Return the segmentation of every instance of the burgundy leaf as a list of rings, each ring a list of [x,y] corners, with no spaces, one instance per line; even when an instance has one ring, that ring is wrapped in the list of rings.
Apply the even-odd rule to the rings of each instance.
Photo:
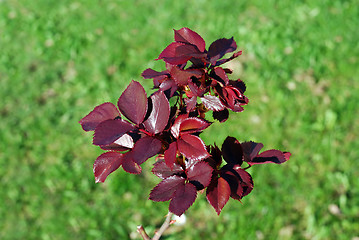
[[[177,215],[177,216],[181,216],[194,202],[197,196],[197,192],[196,188],[193,184],[189,183],[180,186],[177,189],[173,196],[169,206],[169,211]]]
[[[175,120],[171,128],[171,132],[174,137],[177,138],[179,137],[180,130],[180,126],[182,122],[188,118],[188,114],[182,114],[178,116]]]
[[[243,153],[241,145],[236,138],[228,136],[223,143],[222,148],[223,157],[226,161],[227,163],[233,165],[237,165],[235,164],[241,165],[243,161]]]
[[[181,135],[186,134],[202,131],[203,130],[210,126],[210,123],[205,120],[199,118],[192,117],[190,118],[184,119],[180,125],[180,133]]]
[[[188,84],[188,82],[193,76],[199,78],[202,76],[202,72],[200,70],[194,69],[186,70],[182,70],[178,67],[174,65],[173,64],[171,68],[170,66],[169,73],[170,71],[171,76],[174,80],[179,86],[183,86]]]
[[[168,167],[172,169],[174,165],[176,160],[177,150],[177,144],[176,142],[172,142],[169,146],[169,148],[164,152],[164,156],[165,162]]]
[[[226,171],[226,172],[221,174],[221,177],[226,180],[229,185],[231,189],[231,192],[230,197],[237,200],[241,200],[243,195],[243,188],[241,182],[241,181],[236,174],[230,171]]]
[[[211,180],[213,169],[214,168],[210,167],[208,163],[202,161],[189,167],[187,170],[187,176],[188,180],[192,181],[196,181],[200,183],[203,187],[207,187],[209,184]]]
[[[166,126],[167,125],[170,113],[170,106],[168,100],[165,95],[162,91],[157,92],[151,96],[152,104],[152,110],[149,117],[148,118],[144,123],[145,128],[150,132],[150,133],[155,134],[162,132]]]
[[[152,171],[153,174],[162,179],[168,178],[169,177],[180,173],[184,171],[183,170],[182,167],[176,164],[174,164],[172,169],[162,160],[159,161],[155,163],[153,168]]]
[[[170,79],[166,79],[168,80],[164,80],[159,86],[159,89],[164,92],[164,91],[169,90],[170,90],[170,95],[168,96],[172,97],[177,90],[178,89],[178,85],[176,84],[174,80]]]
[[[147,98],[146,93],[144,89],[140,83],[132,80],[131,82],[124,92],[123,92],[118,101],[118,106],[121,112],[122,113],[130,120],[135,123],[138,124],[142,123],[146,114],[147,108]]]
[[[188,28],[182,28],[178,30],[174,30],[175,34],[175,41],[178,42],[189,43],[194,45],[202,52],[206,51],[205,50],[205,42],[201,36],[195,32]]]
[[[206,194],[208,202],[211,204],[216,211],[218,216],[229,199],[231,192],[230,186],[229,185],[226,180],[220,177],[220,178],[213,183],[212,183],[208,186]]]
[[[269,163],[273,163],[280,164],[286,162],[288,159],[282,151],[272,149],[272,150],[265,151],[255,157],[249,162],[248,163],[249,165],[260,164]]]
[[[161,76],[165,76],[169,73],[166,71],[159,72],[154,70],[150,68],[146,69],[141,75],[143,78],[148,79],[149,79]]]
[[[224,59],[217,61],[215,65],[218,66],[223,64],[234,59],[235,58],[236,58],[242,54],[242,51],[237,51],[239,52],[234,53],[230,58]]]
[[[132,138],[130,135],[126,134],[124,134],[118,139],[114,142],[108,145],[103,145],[99,147],[104,150],[109,150],[124,151],[128,150],[132,148],[133,148],[134,143]]]
[[[162,144],[160,140],[149,136],[145,136],[137,141],[134,146],[134,147],[131,152],[132,152],[132,160],[139,165],[146,161],[149,158],[159,153],[160,149],[161,151]]]
[[[244,161],[249,162],[250,162],[258,155],[259,151],[263,148],[263,144],[261,143],[256,143],[252,141],[248,141],[250,142],[245,142],[241,143],[242,148],[244,157]]]
[[[106,120],[113,119],[120,116],[119,112],[114,104],[110,103],[111,102],[106,102],[94,108],[94,110],[92,111],[86,116],[79,121],[84,131],[93,131],[98,125],[100,123]]]
[[[212,117],[222,123],[226,121],[227,120],[229,116],[229,112],[228,109],[224,108],[226,109],[224,109],[220,111],[214,111],[212,115],[214,116]]]
[[[173,42],[164,49],[156,60],[164,59],[165,62],[170,64],[177,65],[185,63],[192,57],[190,54],[191,53],[191,49],[192,47],[192,52],[196,50],[194,46],[187,45],[183,43],[177,42]]]
[[[120,167],[122,163],[122,156],[124,156],[120,153],[114,152],[108,152],[101,154],[95,161],[95,162],[93,166],[93,170],[95,177],[95,179],[96,183],[105,181],[108,175]]]
[[[123,159],[122,168],[127,172],[133,174],[137,174],[141,173],[142,170],[140,166],[136,163],[133,160],[132,152],[131,151],[123,155]]]
[[[212,111],[220,111],[225,109],[225,107],[222,103],[218,97],[209,95],[207,95],[201,98],[201,99],[204,106],[208,109]]]
[[[161,181],[157,186],[153,188],[150,194],[149,199],[155,201],[167,201],[171,199],[176,191],[177,190],[183,188],[185,184],[185,179],[179,176],[171,176]]]
[[[123,120],[119,119],[116,119],[112,120],[107,120],[103,122],[100,123],[96,128],[94,133],[93,142],[94,145],[106,145],[110,144],[114,142],[124,134],[130,131],[135,128],[131,125],[131,124]]]
[[[185,98],[184,100],[186,104],[187,108],[187,112],[191,112],[195,107],[197,103],[197,97],[196,96],[189,98]]]
[[[206,149],[206,147],[202,140],[198,137],[193,135],[187,134],[180,137],[177,143],[179,152],[181,152],[184,156],[190,160],[201,160],[210,156]]]
[[[215,67],[217,68],[214,68],[214,74],[215,72],[214,78],[220,82],[224,85],[227,85],[229,83],[229,79],[226,73],[223,68],[219,67]]]
[[[234,169],[237,173],[241,181],[241,185],[243,189],[243,193],[242,197],[246,196],[247,195],[252,191],[253,187],[253,180],[251,176],[248,172],[243,169],[239,168],[241,167],[237,165]]]
[[[227,39],[225,38],[219,39],[212,43],[209,48],[208,53],[209,58],[210,56],[210,61],[212,65],[214,65],[216,61],[223,57],[226,53],[232,52],[236,50],[237,46],[236,43],[233,38]]]

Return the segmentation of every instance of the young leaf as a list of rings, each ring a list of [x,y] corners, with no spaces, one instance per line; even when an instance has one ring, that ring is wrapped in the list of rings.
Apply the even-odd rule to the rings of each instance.
[[[193,184],[189,183],[182,185],[178,188],[177,189],[173,196],[169,206],[169,211],[177,215],[177,216],[181,216],[194,202],[197,196],[197,192],[196,188]]]
[[[156,78],[154,77],[164,76],[168,75],[168,72],[167,71],[163,71],[159,72],[154,70],[150,68],[149,68],[145,70],[144,70],[141,75],[143,78],[147,79]]]
[[[175,120],[171,128],[171,131],[172,135],[176,138],[178,138],[180,133],[180,126],[182,122],[188,118],[188,114],[182,114],[178,116]]]
[[[228,84],[229,83],[229,79],[226,73],[223,68],[219,67],[215,67],[217,68],[214,68],[214,73],[213,77],[218,81],[224,85],[224,86]]]
[[[113,119],[115,120],[110,119],[100,123],[96,128],[94,133],[93,142],[94,145],[106,145],[110,144],[114,142],[124,134],[130,131],[135,128],[131,125],[131,124],[121,119]]]
[[[218,216],[229,199],[231,192],[230,186],[229,185],[226,180],[220,177],[212,185],[212,183],[208,186],[206,194],[208,202],[211,204],[216,211]]]
[[[95,177],[95,179],[96,183],[105,181],[108,175],[120,167],[122,163],[122,158],[123,154],[116,152],[108,152],[101,154],[95,161],[93,166],[93,170]]]
[[[224,109],[220,111],[214,111],[212,114],[214,119],[218,120],[221,123],[225,122],[228,118],[229,117],[229,113],[228,109],[224,108],[226,109]]]
[[[106,102],[94,108],[94,110],[92,111],[86,116],[79,121],[84,131],[93,131],[98,125],[100,123],[106,120],[113,119],[120,116],[119,112],[114,104],[110,103],[111,102]]]
[[[162,132],[166,126],[167,125],[170,113],[170,106],[168,101],[167,98],[163,92],[159,91],[160,92],[157,92],[151,96],[152,104],[152,110],[149,117],[148,118],[144,123],[145,128],[150,132],[150,133],[155,134]]]
[[[173,196],[177,189],[179,189],[184,186],[185,182],[185,179],[179,176],[171,176],[163,180],[154,188],[152,190],[150,194],[149,199],[155,201],[166,201],[170,200]]]
[[[180,42],[192,44],[196,46],[201,52],[204,52],[205,50],[205,42],[201,36],[197,33],[188,28],[182,28],[178,30],[174,30],[175,34],[175,38],[174,36],[176,42]]]
[[[193,135],[187,134],[185,134],[178,139],[177,143],[179,152],[181,152],[184,156],[190,160],[192,160],[196,161],[201,160],[210,156],[206,149],[205,145],[202,140],[198,137]]]
[[[182,86],[187,85],[192,76],[199,78],[202,76],[202,72],[200,70],[194,69],[186,70],[182,70],[178,67],[174,65],[169,69],[169,73],[170,72],[172,78],[173,78],[177,85]]]
[[[160,149],[161,151],[162,144],[160,140],[149,136],[145,136],[140,139],[135,143],[134,147],[131,152],[132,152],[132,160],[139,165],[146,161],[149,158],[159,153]]]
[[[147,98],[146,93],[144,89],[140,83],[132,80],[131,82],[124,92],[123,92],[118,101],[118,106],[121,112],[122,113],[131,121],[136,124],[138,124],[142,123],[146,114],[147,108]]]

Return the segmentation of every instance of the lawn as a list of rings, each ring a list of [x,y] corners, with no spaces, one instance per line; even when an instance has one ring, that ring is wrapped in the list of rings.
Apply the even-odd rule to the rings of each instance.
[[[147,171],[138,176],[128,174],[121,169],[111,174],[104,184],[95,184],[92,168],[93,162],[102,151],[91,144],[92,135],[82,131],[78,121],[96,106],[106,101],[115,102],[132,79],[140,81],[150,93],[151,80],[142,79],[140,74],[148,67],[163,71],[164,63],[154,60],[173,39],[173,29],[188,27],[201,34],[208,44],[219,38],[233,36],[243,54],[229,66],[234,70],[233,79],[240,77],[246,84],[250,102],[242,113],[233,113],[225,124],[215,123],[201,135],[207,144],[221,144],[228,134],[243,141],[250,140],[262,142],[266,149],[275,148],[292,152],[291,160],[282,165],[259,165],[250,169],[255,185],[253,192],[241,202],[230,200],[219,217],[202,194],[186,213],[187,221],[184,226],[171,226],[162,239],[316,239],[359,240],[359,143],[358,139],[359,129],[359,67],[358,1],[321,0],[305,1],[236,1],[190,1],[148,0],[126,1],[118,0],[98,1],[0,0],[0,180],[2,184],[0,192],[0,239],[8,240],[23,239],[139,239],[135,226],[143,224],[151,235],[163,221],[168,209],[168,203],[158,203],[147,200],[149,192],[160,181]],[[145,162],[143,168],[150,170],[154,160]]]

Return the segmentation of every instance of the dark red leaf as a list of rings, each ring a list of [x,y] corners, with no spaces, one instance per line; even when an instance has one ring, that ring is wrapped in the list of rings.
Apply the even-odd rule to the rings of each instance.
[[[224,86],[228,84],[229,83],[229,79],[226,73],[223,68],[219,67],[215,67],[217,68],[214,68],[214,74],[215,72],[214,78],[223,84]]]
[[[148,118],[144,123],[145,128],[150,132],[150,133],[155,134],[162,132],[166,126],[167,125],[170,113],[170,106],[167,98],[163,92],[159,91],[157,92],[151,96],[152,104],[152,110],[149,117]]]
[[[140,166],[136,163],[133,160],[132,152],[130,151],[123,155],[122,169],[123,168],[126,172],[133,174],[137,174],[141,173],[142,170]]]
[[[181,136],[178,140],[177,145],[178,143],[178,149],[184,156],[190,160],[192,160],[196,161],[201,160],[210,156],[206,149],[206,147],[202,140],[198,137],[193,135],[188,134]]]
[[[208,163],[202,161],[189,167],[186,172],[187,172],[187,176],[188,180],[192,181],[196,181],[200,183],[203,187],[207,187],[209,184],[211,180],[213,170],[212,167],[210,167]]]
[[[182,185],[178,188],[177,189],[173,196],[169,206],[169,211],[177,215],[177,216],[181,216],[194,202],[197,196],[197,192],[196,188],[193,184],[189,183]]]
[[[249,162],[247,163],[250,165],[258,164],[273,163],[280,164],[286,162],[288,159],[282,151],[272,149],[272,150],[265,151],[255,157]]]
[[[108,175],[120,167],[122,163],[122,158],[123,154],[115,152],[108,152],[101,154],[95,161],[95,162],[93,166],[93,170],[95,177],[95,179],[96,183],[105,181]]]
[[[224,38],[220,39],[219,39],[212,43],[209,48],[208,53],[209,58],[210,56],[210,61],[213,66],[216,62],[218,60],[224,56],[227,53],[235,51],[237,48],[236,42],[234,41],[233,37],[229,39]]]
[[[152,171],[153,174],[162,179],[164,179],[177,174],[184,172],[181,166],[174,164],[172,169],[162,160],[159,161],[155,163],[153,168]]]
[[[223,143],[222,148],[223,157],[227,163],[233,165],[237,165],[235,164],[241,165],[243,161],[243,154],[241,145],[236,138],[228,136]]]
[[[217,61],[215,65],[218,66],[223,64],[234,59],[235,58],[236,58],[242,54],[242,51],[237,51],[239,52],[234,53],[230,58],[224,59]]]
[[[114,142],[108,145],[103,145],[99,147],[104,150],[109,150],[124,151],[128,150],[132,148],[133,148],[134,143],[132,138],[130,135],[126,134],[124,134]]]
[[[226,109],[224,109],[220,111],[214,111],[212,115],[214,116],[212,117],[222,123],[226,121],[227,120],[229,116],[229,112],[228,109],[224,108]]]
[[[189,98],[185,98],[184,100],[186,104],[187,110],[188,113],[192,111],[195,107],[197,103],[197,96],[196,96]]]
[[[243,188],[241,184],[241,181],[236,174],[230,171],[226,171],[226,172],[221,174],[221,177],[226,180],[229,185],[231,189],[231,192],[230,197],[234,198],[232,199],[241,200],[242,198],[243,192]]]
[[[201,36],[195,32],[188,28],[182,28],[178,30],[174,30],[175,34],[175,41],[178,42],[189,43],[194,45],[202,52],[206,51],[205,50],[205,42]]]
[[[234,169],[237,173],[241,181],[241,185],[243,189],[243,192],[242,197],[246,196],[247,195],[252,191],[253,187],[253,180],[250,174],[239,166],[240,165],[238,165],[234,167]]]
[[[172,65],[169,70],[170,73],[172,78],[173,78],[177,85],[182,86],[187,85],[192,76],[199,78],[202,76],[202,72],[200,70],[194,69],[186,70],[182,70],[178,67],[176,65]]]
[[[152,189],[150,194],[149,199],[155,201],[166,201],[170,200],[173,196],[177,189],[180,189],[184,187],[185,183],[185,179],[179,176],[171,176],[161,181],[157,186]]]
[[[131,121],[137,124],[139,124],[143,121],[146,114],[147,108],[147,98],[146,93],[144,89],[140,83],[132,80],[131,82],[124,92],[123,92],[118,101],[118,106],[121,112],[124,115]]]
[[[159,72],[154,70],[150,68],[146,69],[141,75],[143,78],[147,79],[156,78],[154,77],[165,76],[169,73],[166,71]]]
[[[124,134],[130,131],[135,128],[131,125],[131,124],[121,119],[116,119],[112,120],[107,120],[103,122],[100,123],[96,128],[94,133],[93,142],[94,145],[106,145],[110,144],[114,142]]]
[[[177,150],[177,144],[176,142],[172,142],[169,146],[169,148],[164,152],[164,156],[165,162],[168,167],[172,169],[174,165],[176,160]]]
[[[164,49],[156,60],[164,59],[164,61],[171,64],[176,65],[182,64],[187,62],[191,57],[192,56],[188,55],[188,51],[182,52],[181,54],[181,49],[186,50],[185,46],[186,44],[178,42],[173,42]],[[195,51],[195,47],[193,46],[192,47]]]
[[[168,79],[164,80],[159,86],[159,89],[164,92],[165,91],[170,90],[169,98],[170,97],[172,97],[177,90],[178,89],[178,85],[176,84],[174,80],[170,79]]]
[[[160,140],[149,136],[145,136],[137,141],[134,146],[131,152],[132,152],[132,160],[139,165],[146,161],[149,158],[159,153],[160,149],[161,151],[162,144]]]
[[[203,130],[210,126],[210,123],[205,120],[199,118],[191,117],[191,118],[184,119],[180,125],[180,135],[187,134],[198,132]]]
[[[201,100],[204,106],[208,109],[212,111],[220,111],[225,109],[225,107],[222,103],[218,97],[209,95],[207,95],[203,97],[202,96]]]
[[[245,142],[241,143],[242,148],[244,157],[244,161],[249,162],[250,162],[258,155],[259,151],[263,148],[263,144],[261,143],[256,143],[252,141],[248,141],[250,142]]]
[[[174,137],[177,138],[179,137],[180,130],[180,126],[182,122],[188,118],[188,114],[182,114],[178,116],[175,120],[171,128],[171,132]]]
[[[208,186],[206,194],[208,202],[211,204],[216,211],[218,216],[229,199],[231,192],[230,186],[229,185],[226,180],[220,177],[220,178]]]
[[[86,116],[79,121],[84,131],[93,131],[98,125],[100,123],[106,120],[113,119],[120,116],[119,112],[114,104],[110,103],[111,102],[106,102],[94,108],[94,110],[92,111]]]

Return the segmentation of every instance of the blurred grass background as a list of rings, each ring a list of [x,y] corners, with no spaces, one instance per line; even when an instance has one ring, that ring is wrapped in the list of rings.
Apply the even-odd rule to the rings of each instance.
[[[202,136],[207,144],[215,142],[220,145],[228,134],[242,140],[262,141],[266,149],[276,148],[293,152],[290,161],[282,165],[255,166],[251,170],[255,184],[254,191],[240,203],[231,199],[218,217],[202,195],[186,213],[188,222],[182,227],[172,226],[162,239],[330,239],[357,240],[359,236],[359,142],[357,138],[359,129],[358,110],[359,95],[358,70],[359,44],[359,1],[320,0],[306,1],[240,1],[168,0],[106,1],[64,0],[60,1],[38,0],[30,1],[0,0],[0,182],[0,239],[137,239],[136,226],[142,223],[150,234],[162,223],[169,203],[155,203],[147,200],[150,189],[160,181],[146,171],[139,176],[130,175],[121,170],[112,174],[104,184],[95,184],[91,166],[101,150],[91,144],[91,135],[83,132],[78,121],[96,106],[106,101],[115,102],[132,78],[142,82],[150,93],[151,81],[142,79],[140,75],[145,68],[165,69],[163,63],[154,60],[173,39],[173,28],[189,27],[203,36],[208,45],[218,38],[233,37],[244,54],[229,66],[235,70],[233,78],[239,77],[246,82],[250,103],[242,113],[235,114],[224,124],[214,124]],[[151,164],[149,160],[143,168],[150,169]]]

